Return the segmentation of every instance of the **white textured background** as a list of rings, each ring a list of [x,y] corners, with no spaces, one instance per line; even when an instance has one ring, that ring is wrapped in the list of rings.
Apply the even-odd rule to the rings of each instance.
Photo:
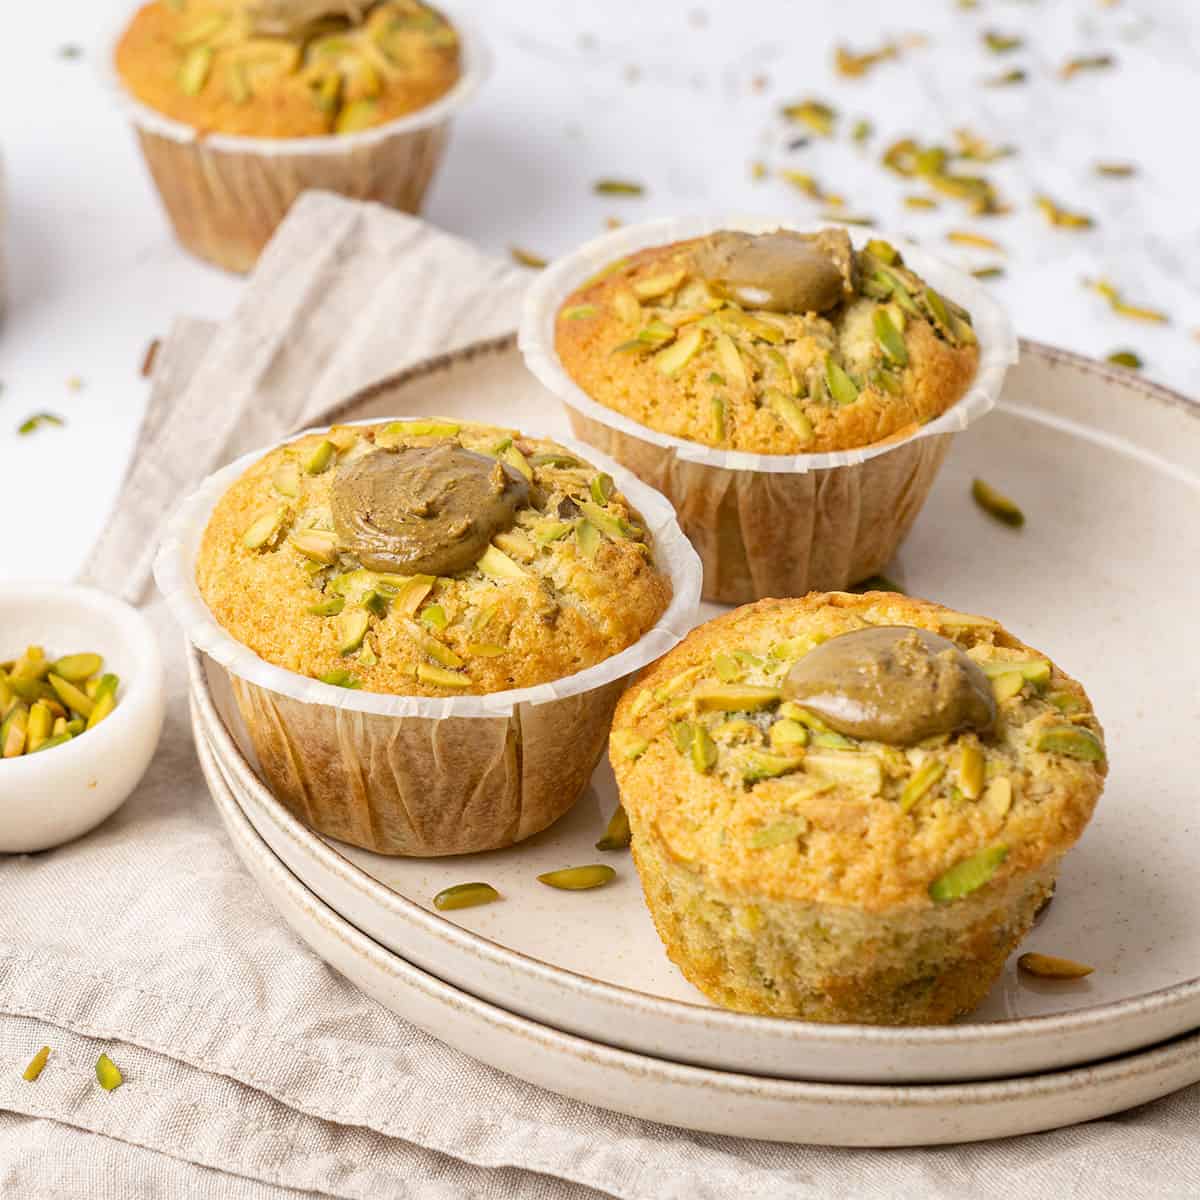
[[[726,208],[809,218],[823,210],[782,179],[751,180],[752,161],[810,172],[854,214],[868,214],[967,265],[1004,264],[1007,276],[992,285],[1012,308],[1021,334],[1101,357],[1118,347],[1138,350],[1151,377],[1193,394],[1200,388],[1200,241],[1194,123],[1200,107],[1200,4],[1185,0],[981,0],[972,12],[949,0],[886,5],[873,0],[656,0],[518,0],[502,5],[460,0],[490,37],[497,60],[493,77],[459,126],[425,211],[431,221],[502,254],[514,243],[549,257],[600,231],[605,221]],[[0,472],[5,497],[0,578],[71,575],[106,518],[138,426],[146,392],[137,372],[147,343],[179,313],[220,318],[234,306],[241,281],[192,260],[174,245],[130,135],[100,81],[108,36],[130,6],[122,0],[62,0],[25,5],[1,52],[0,142],[8,173],[8,315],[0,335]],[[943,143],[960,125],[1020,152],[985,169],[1014,211],[974,221],[951,199],[932,213],[908,211],[900,199],[917,188],[878,167],[881,147],[902,134]],[[804,130],[777,119],[780,103],[810,96],[825,99],[843,114],[836,139],[787,149]],[[914,32],[929,40],[854,81],[835,76],[831,52],[839,40],[861,51]],[[1119,286],[1129,301],[1164,309],[1172,323],[1152,326],[1116,317],[1081,281],[1099,275]],[[1091,232],[1051,229],[1031,203],[1038,190],[1096,219]],[[1116,68],[1061,81],[1057,69],[1069,56],[1114,54]],[[593,196],[590,185],[602,175],[636,179],[647,193],[634,199]],[[973,229],[1003,243],[1004,255],[948,245],[943,236],[950,229]],[[17,423],[43,408],[61,414],[68,424],[18,438]],[[1099,179],[1092,169],[1097,160],[1133,161],[1140,171],[1133,179]],[[982,31],[1022,35],[1024,48],[999,56],[982,46]],[[1027,69],[1027,84],[985,88],[982,79],[1017,65]],[[850,142],[849,125],[862,115],[876,126],[866,149]],[[66,44],[80,46],[81,58],[60,57]]]

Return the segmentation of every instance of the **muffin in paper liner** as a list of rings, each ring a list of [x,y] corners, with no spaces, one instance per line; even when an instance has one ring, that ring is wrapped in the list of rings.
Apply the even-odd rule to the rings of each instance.
[[[1103,789],[1107,766],[1102,729],[1082,685],[994,621],[898,594],[874,592],[759,601],[706,622],[632,685],[616,710],[609,753],[632,832],[631,849],[651,915],[671,959],[712,1001],[732,1009],[821,1022],[915,1025],[948,1022],[979,1005],[1052,892],[1062,859],[1083,833]],[[924,631],[954,643],[976,673],[972,722],[931,737],[920,723],[906,740],[879,740],[865,727],[830,726],[787,691],[794,672],[840,639],[873,630],[885,634]],[[955,692],[948,672],[933,686],[917,664],[912,693],[923,715]],[[895,676],[871,673],[863,659],[857,677],[890,688]],[[829,700],[819,672],[810,698]],[[994,696],[991,714],[978,698]]]
[[[297,197],[306,190],[324,190],[362,201],[372,201],[410,213],[417,213],[447,145],[453,117],[474,95],[490,69],[490,54],[471,24],[439,3],[459,34],[462,53],[460,78],[446,94],[427,106],[398,119],[357,132],[314,137],[266,138],[204,133],[168,117],[135,99],[121,82],[110,51],[103,69],[104,79],[134,129],[145,162],[180,244],[199,257],[231,272],[248,273]],[[114,50],[121,31],[110,40]]]
[[[229,635],[210,612],[195,580],[195,563],[209,515],[223,494],[266,450],[254,451],[210,476],[181,504],[169,522],[156,557],[154,578],[190,642],[226,673],[268,786],[292,814],[316,831],[382,854],[420,856],[466,853],[507,846],[537,833],[566,812],[582,794],[604,749],[614,707],[629,677],[678,644],[692,623],[699,598],[701,567],[668,502],[626,471],[589,448],[560,437],[558,441],[610,475],[642,515],[674,595],[657,624],[632,645],[596,665],[558,680],[511,691],[448,697],[403,696],[342,689],[270,664]]]
[[[976,281],[899,238],[888,238],[901,249],[908,264],[934,287],[971,312],[981,354],[976,374],[967,392],[939,418],[871,445],[825,453],[774,455],[722,450],[655,431],[590,398],[563,368],[555,349],[555,320],[562,303],[580,284],[630,252],[728,229],[760,234],[780,228],[811,233],[829,225],[729,215],[660,220],[622,229],[589,242],[542,273],[527,291],[519,334],[520,349],[533,375],[563,401],[575,435],[616,459],[669,498],[704,564],[704,600],[735,605],[767,596],[842,589],[880,572],[907,535],[929,492],[953,435],[995,406],[1008,367],[1017,360],[1017,337],[1005,312]]]

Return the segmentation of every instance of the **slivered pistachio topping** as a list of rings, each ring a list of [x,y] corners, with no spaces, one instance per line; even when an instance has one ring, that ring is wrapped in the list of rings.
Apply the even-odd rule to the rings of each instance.
[[[104,1090],[110,1092],[120,1087],[124,1081],[123,1074],[113,1061],[105,1054],[101,1054],[96,1063],[95,1070],[97,1081]]]
[[[961,899],[982,887],[992,879],[1008,855],[1008,847],[1001,845],[984,849],[952,866],[930,884],[928,893],[933,901],[941,903]]]
[[[803,816],[773,823],[756,831],[750,838],[751,849],[766,849],[793,843],[807,832],[808,822]]]
[[[1115,58],[1110,54],[1099,54],[1073,57],[1067,60],[1060,69],[1059,74],[1062,79],[1069,80],[1079,73],[1108,69],[1115,65]]]
[[[1053,227],[1075,230],[1085,230],[1093,227],[1094,221],[1092,217],[1082,213],[1070,211],[1061,207],[1047,195],[1039,194],[1035,196],[1035,205]]]
[[[983,81],[986,86],[995,87],[1010,86],[1026,82],[1028,77],[1027,72],[1021,68],[1012,68],[1007,71],[988,77]]]
[[[836,111],[829,105],[822,101],[810,98],[802,101],[786,105],[780,110],[783,117],[789,121],[803,125],[818,136],[827,137],[832,136],[837,118]]]
[[[1140,370],[1144,364],[1141,358],[1134,350],[1122,350],[1109,353],[1106,357],[1106,362],[1132,370]]]
[[[1004,34],[993,30],[989,30],[981,34],[985,47],[994,53],[1003,54],[1019,49],[1023,46],[1024,42],[1020,36]]]
[[[646,188],[640,183],[629,180],[613,178],[603,178],[595,182],[592,189],[595,194],[609,196],[640,196],[644,194]]]
[[[847,372],[829,355],[825,360],[824,376],[830,395],[835,403],[840,406],[845,406],[853,403],[859,399],[859,388]]]
[[[541,269],[547,266],[547,258],[515,245],[510,247],[510,255],[515,263],[533,269]]]
[[[602,851],[614,851],[627,848],[631,843],[632,837],[628,817],[623,806],[618,804],[602,836],[595,844],[596,849]]]
[[[1105,757],[1105,748],[1099,737],[1090,730],[1080,725],[1058,725],[1049,726],[1038,734],[1034,748],[1042,752],[1062,755],[1088,762],[1102,762]]]
[[[50,1047],[42,1046],[34,1055],[25,1069],[22,1076],[25,1081],[33,1082],[37,1080],[45,1066],[50,1054]]]

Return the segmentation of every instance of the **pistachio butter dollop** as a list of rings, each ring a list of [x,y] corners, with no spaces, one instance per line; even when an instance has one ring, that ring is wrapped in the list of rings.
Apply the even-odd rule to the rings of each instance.
[[[432,446],[377,450],[339,467],[332,486],[332,516],[340,544],[368,569],[385,572],[447,576],[469,568],[481,557],[495,535],[513,527],[517,511],[529,502],[529,484],[515,469],[493,458],[445,441]]]
[[[853,248],[844,230],[824,230],[812,235],[779,230],[771,233],[755,235],[733,231],[720,231],[703,240],[693,255],[693,269],[717,295],[755,309],[783,313],[821,313],[853,295]]]
[[[908,747],[928,737],[971,729],[986,733],[996,720],[996,705],[989,682],[982,670],[953,641],[921,629],[903,626],[878,626],[848,632],[824,642],[792,666],[783,684],[783,696],[798,703],[840,734]]]

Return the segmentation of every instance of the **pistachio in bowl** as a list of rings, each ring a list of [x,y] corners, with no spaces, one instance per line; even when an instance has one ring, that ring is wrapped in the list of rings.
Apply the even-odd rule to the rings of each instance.
[[[95,652],[77,652],[54,659],[48,658],[42,645],[29,645],[17,659],[0,662],[0,758],[12,758],[56,748],[93,729],[115,710],[120,682],[118,675],[103,672],[104,658]]]
[[[0,625],[5,637],[0,660],[0,854],[34,852],[67,842],[91,830],[115,811],[137,786],[155,751],[165,715],[163,671],[156,634],[145,617],[126,603],[95,589],[62,583],[20,582],[0,583]]]

